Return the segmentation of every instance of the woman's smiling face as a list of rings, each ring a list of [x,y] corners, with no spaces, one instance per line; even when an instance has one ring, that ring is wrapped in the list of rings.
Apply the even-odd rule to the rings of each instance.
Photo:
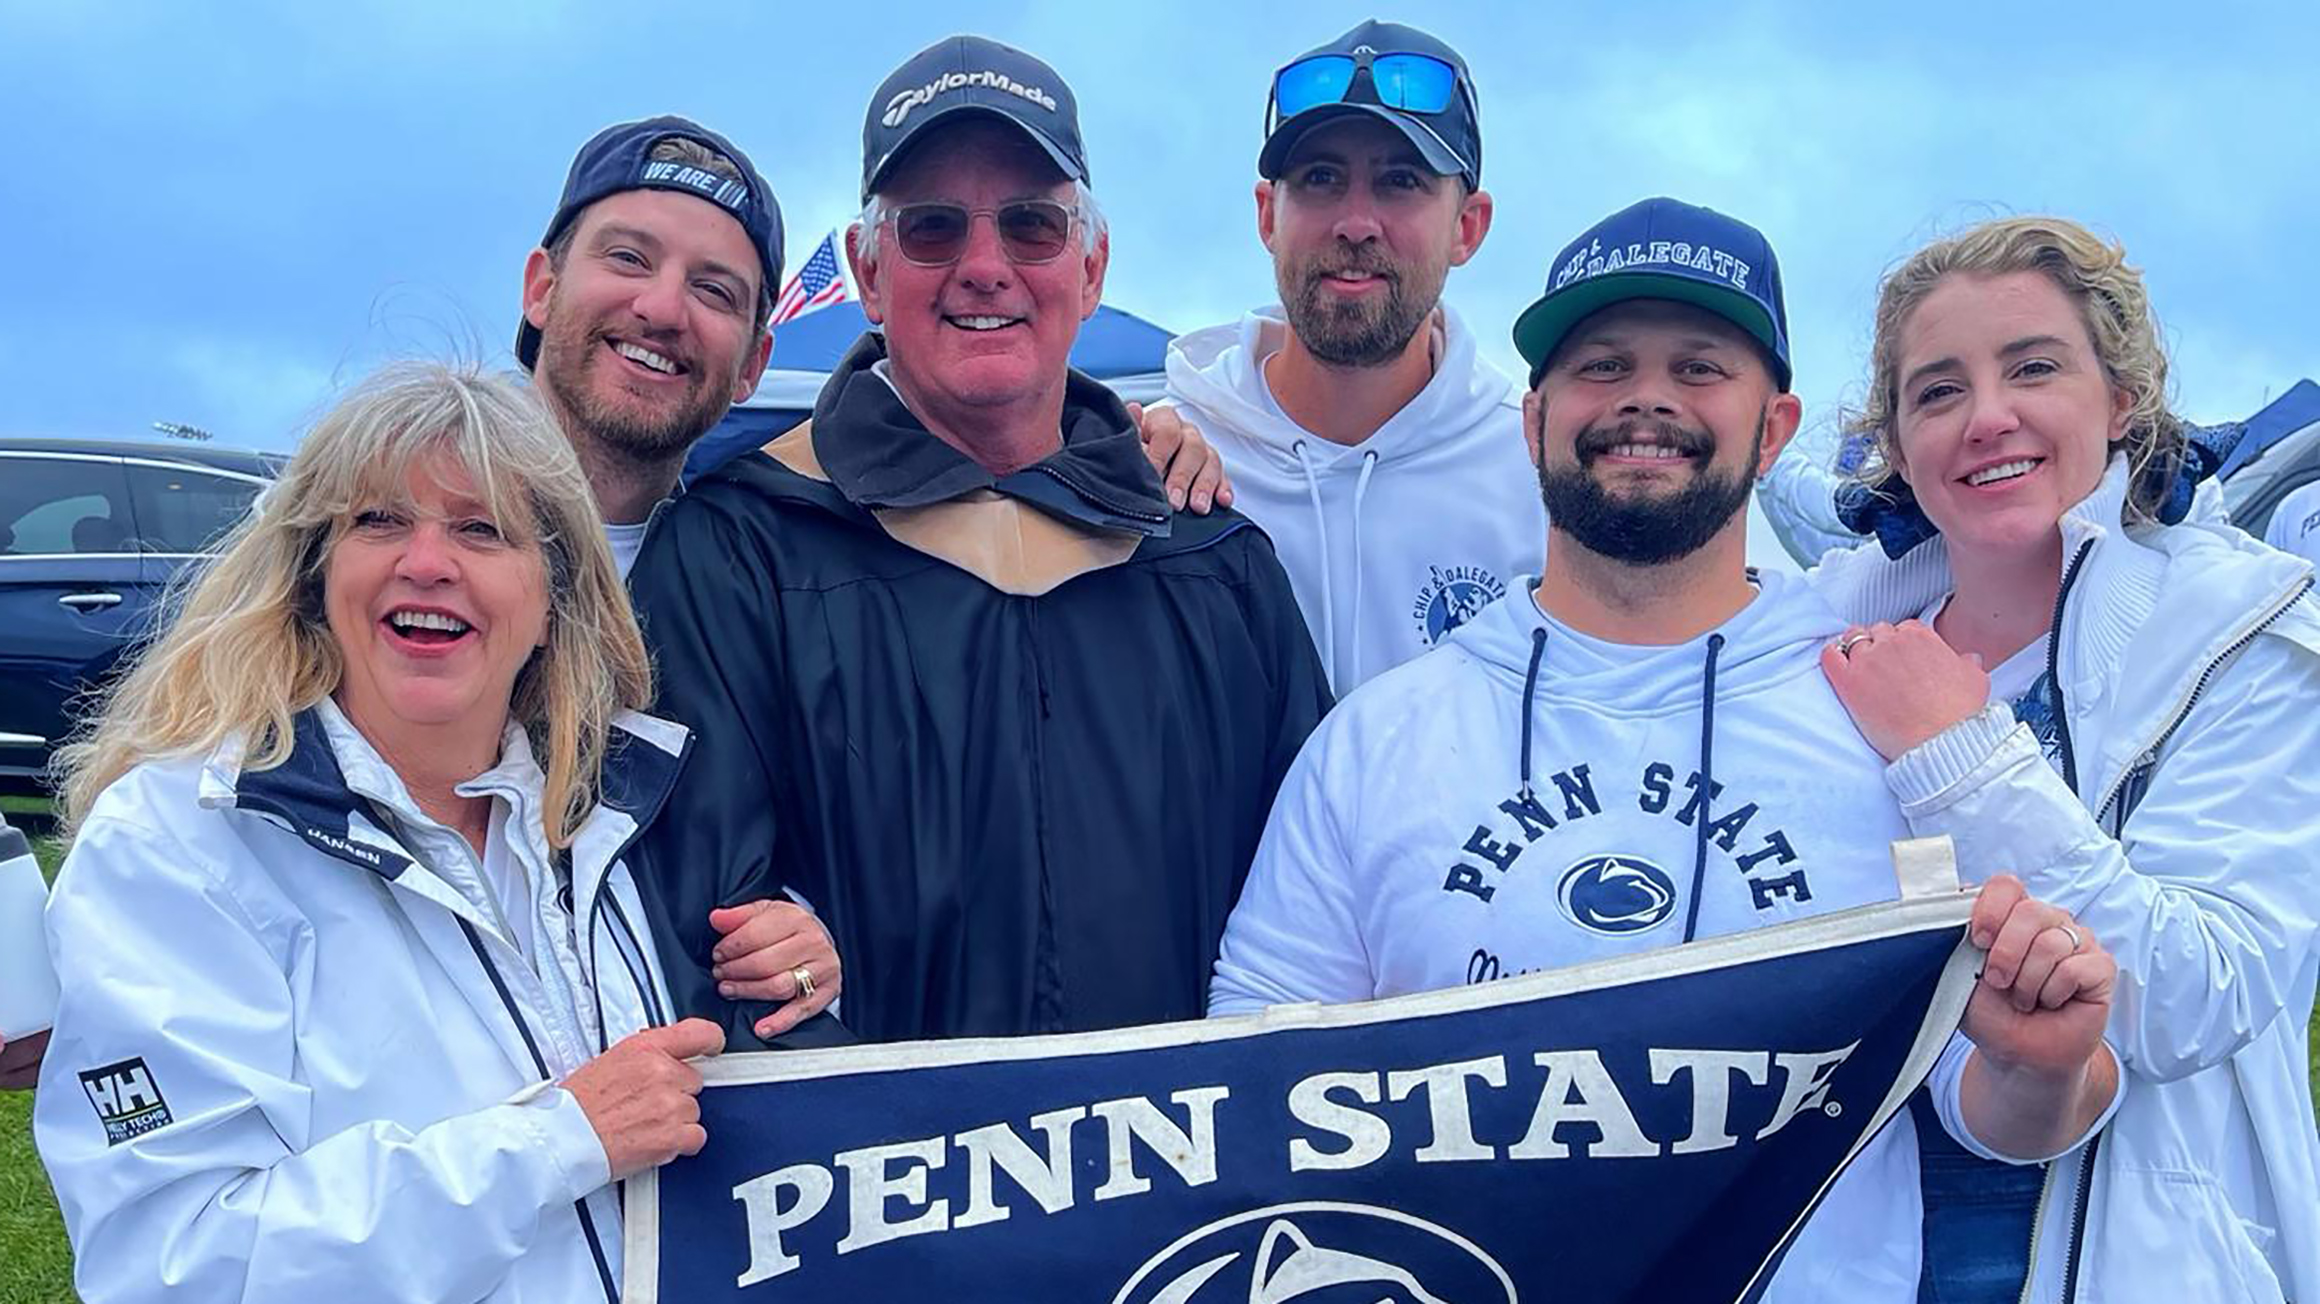
[[[324,603],[328,623],[344,658],[344,672],[336,697],[348,716],[373,741],[433,739],[497,750],[520,670],[545,639],[548,613],[545,565],[527,522],[497,521],[460,464],[441,454],[416,461],[398,499],[362,505],[341,528],[325,566]]]
[[[1896,407],[1898,469],[1951,549],[2014,552],[2057,539],[2060,516],[2094,491],[2126,423],[2127,399],[2110,384],[2077,304],[2046,274],[2028,270],[1992,276],[1953,272],[1931,290],[1903,324]]]

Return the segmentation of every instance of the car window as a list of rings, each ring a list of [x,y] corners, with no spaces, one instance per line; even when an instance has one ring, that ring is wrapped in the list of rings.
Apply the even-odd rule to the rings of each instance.
[[[15,555],[118,553],[129,550],[133,520],[120,464],[112,459],[16,456],[0,458],[0,556]]]
[[[201,552],[241,518],[262,485],[249,480],[189,469],[147,466],[130,463],[126,468],[135,507],[137,541],[143,551],[180,554]]]

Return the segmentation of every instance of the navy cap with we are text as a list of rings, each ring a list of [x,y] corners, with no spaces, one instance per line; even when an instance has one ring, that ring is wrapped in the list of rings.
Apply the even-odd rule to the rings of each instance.
[[[551,246],[591,204],[615,194],[638,189],[663,189],[692,194],[725,210],[741,226],[761,260],[761,306],[770,304],[781,282],[783,254],[782,217],[775,197],[746,155],[724,137],[680,116],[665,116],[609,126],[588,141],[575,157],[554,215],[540,243],[543,248]],[[658,144],[673,138],[689,140],[729,159],[741,176],[738,181],[677,160],[655,160],[650,156]],[[515,353],[526,371],[534,368],[541,338],[539,330],[525,320],[519,327]]]
[[[1517,320],[1513,332],[1515,346],[1530,368],[1533,387],[1562,339],[1586,317],[1612,304],[1635,299],[1664,299],[1690,303],[1732,322],[1762,345],[1781,390],[1789,390],[1792,378],[1784,298],[1777,261],[1766,237],[1750,225],[1713,210],[1662,197],[1644,200],[1602,220],[1563,249],[1550,269],[1546,291]]]

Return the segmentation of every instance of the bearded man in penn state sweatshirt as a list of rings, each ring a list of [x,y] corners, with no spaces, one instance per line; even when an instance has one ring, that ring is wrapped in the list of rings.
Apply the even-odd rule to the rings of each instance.
[[[1436,38],[1397,24],[1366,22],[1277,72],[1255,193],[1258,232],[1273,258],[1281,303],[1177,339],[1167,361],[1169,406],[1146,415],[1148,436],[1167,432],[1174,412],[1203,432],[1232,469],[1232,503],[1271,535],[1337,694],[1429,648],[1506,591],[1512,576],[1533,565],[1544,523],[1521,445],[1519,386],[1481,357],[1471,331],[1440,299],[1447,272],[1474,256],[1491,227],[1492,198],[1480,188],[1480,137],[1474,92],[1462,57]]]
[[[1344,1002],[1487,981],[1798,919],[1896,897],[1888,843],[1910,836],[1874,753],[1827,684],[1819,658],[1846,625],[1798,579],[1745,568],[1745,509],[1752,482],[1797,429],[1778,270],[1762,234],[1720,213],[1655,198],[1608,217],[1565,250],[1514,335],[1535,376],[1523,423],[1552,528],[1543,573],[1454,632],[1439,651],[1376,678],[1321,722],[1284,781],[1246,888],[1228,923],[1209,999],[1212,1016],[1301,1001]],[[2106,1117],[2118,1090],[2117,1062],[2100,1040],[2109,982],[2072,988],[2067,1004],[2014,1019],[1995,962],[1965,1021],[1935,1077],[1942,1113],[2007,1156],[2034,1161],[2071,1150]],[[1914,1302],[1920,1248],[1916,1132],[1904,1113],[1861,1153],[1790,1248],[1767,1299]],[[1974,923],[2069,931],[2067,917],[2005,881],[1979,904]],[[2008,984],[2044,984],[2052,962],[2012,974]]]

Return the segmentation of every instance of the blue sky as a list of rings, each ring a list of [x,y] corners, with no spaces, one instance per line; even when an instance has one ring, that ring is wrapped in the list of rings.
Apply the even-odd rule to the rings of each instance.
[[[455,354],[507,362],[521,275],[577,144],[605,122],[675,110],[720,128],[751,152],[787,210],[792,265],[854,208],[862,109],[880,78],[914,50],[954,30],[977,30],[1040,53],[1075,87],[1115,250],[1107,301],[1181,331],[1234,316],[1272,293],[1249,198],[1268,75],[1279,62],[1372,14],[1424,25],[1466,53],[1476,73],[1497,227],[1447,293],[1502,363],[1514,365],[1505,332],[1562,244],[1598,217],[1647,194],[1668,193],[1743,216],[1766,230],[1783,260],[1800,391],[1816,417],[1857,394],[1879,272],[1928,236],[1993,213],[2054,210],[2108,229],[2146,270],[2175,350],[2179,408],[2198,420],[2241,416],[2320,363],[2313,214],[2320,211],[2320,81],[2309,65],[2320,9],[2307,4],[1965,3],[1931,5],[1436,3],[1400,10],[1312,3],[624,6],[576,3],[0,3],[0,89],[17,155],[0,173],[0,432],[144,437],[152,420],[190,421],[233,443],[284,448],[333,392],[388,356]]]

